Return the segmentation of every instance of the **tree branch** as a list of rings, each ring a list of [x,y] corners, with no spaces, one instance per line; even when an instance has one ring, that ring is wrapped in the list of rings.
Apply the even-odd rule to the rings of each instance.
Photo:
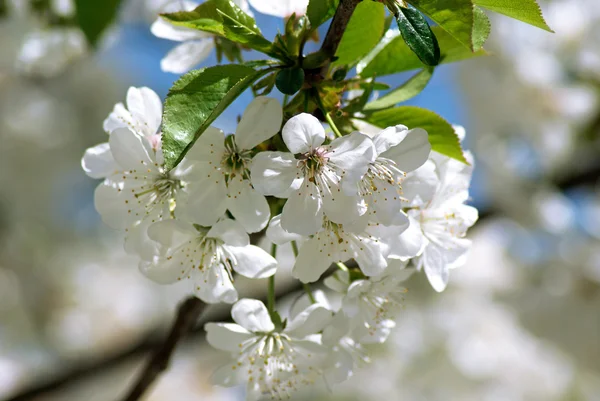
[[[194,296],[188,298],[179,306],[176,318],[167,337],[161,345],[157,348],[141,373],[135,384],[123,401],[135,401],[139,400],[160,374],[168,368],[173,353],[177,345],[184,336],[193,329],[196,322],[206,306],[206,304]]]
[[[334,56],[351,17],[360,0],[340,0],[339,4],[321,47],[320,51],[328,56],[329,60],[321,69],[322,75],[325,75],[331,61]]]

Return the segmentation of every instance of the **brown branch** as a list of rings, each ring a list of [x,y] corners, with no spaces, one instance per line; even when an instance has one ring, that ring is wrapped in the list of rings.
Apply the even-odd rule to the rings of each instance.
[[[340,2],[322,44],[320,51],[327,55],[330,61],[325,64],[321,69],[322,75],[325,75],[329,67],[330,62],[334,57],[344,32],[353,13],[358,4],[361,0],[340,0]]]
[[[164,341],[154,352],[152,356],[144,368],[135,384],[123,401],[135,401],[139,400],[160,374],[168,368],[172,355],[177,345],[184,336],[193,329],[199,317],[205,308],[206,304],[194,296],[188,298],[179,306],[176,318],[167,337]]]

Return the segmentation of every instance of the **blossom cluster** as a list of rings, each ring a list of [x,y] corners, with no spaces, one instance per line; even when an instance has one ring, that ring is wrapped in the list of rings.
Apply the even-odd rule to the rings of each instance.
[[[150,88],[129,88],[126,104],[118,103],[103,124],[109,141],[86,150],[81,166],[90,177],[104,180],[95,190],[95,206],[106,224],[125,233],[125,251],[139,256],[141,272],[154,281],[165,284],[186,280],[197,297],[208,303],[233,303],[232,314],[235,323],[207,323],[207,340],[215,347],[232,353],[233,362],[215,372],[215,381],[223,386],[246,382],[249,398],[265,395],[281,398],[301,386],[324,380],[329,387],[348,378],[356,364],[368,359],[364,345],[384,341],[395,324],[405,290],[402,283],[413,271],[424,271],[434,290],[442,291],[448,283],[450,269],[463,265],[471,242],[464,235],[477,218],[477,210],[465,204],[473,166],[431,151],[426,130],[397,125],[369,135],[358,130],[333,139],[316,117],[302,112],[283,123],[283,110],[277,99],[259,96],[253,100],[243,114],[232,136],[210,126],[199,138],[179,165],[169,172],[165,169],[161,146],[162,102]],[[239,299],[234,280],[236,274],[257,280],[273,276],[278,266],[275,256],[250,243],[249,234],[263,232],[275,246],[290,243],[297,254],[291,274],[305,284],[320,280],[333,263],[337,270],[323,279],[326,286],[340,301],[334,308],[322,292],[307,290],[282,321],[278,312],[255,299]],[[272,138],[280,134],[281,139],[275,147]]]

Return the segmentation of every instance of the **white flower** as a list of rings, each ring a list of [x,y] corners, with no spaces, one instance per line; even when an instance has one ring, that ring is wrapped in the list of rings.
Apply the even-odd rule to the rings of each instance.
[[[468,200],[468,189],[473,167],[434,152],[431,157],[434,163],[437,180],[433,182],[429,177],[430,171],[427,166],[415,172],[416,177],[424,177],[420,187],[422,194],[416,196],[415,207],[408,212],[411,223],[409,229],[399,235],[385,238],[391,250],[389,257],[404,260],[408,254],[413,254],[418,248],[417,257],[413,260],[418,269],[423,269],[432,287],[439,292],[444,291],[449,279],[449,270],[463,265],[472,242],[464,237],[468,228],[474,224],[478,217],[477,208],[463,204]],[[435,183],[433,191],[426,187]],[[417,203],[421,198],[421,204]]]
[[[227,323],[209,323],[205,325],[208,343],[218,349],[230,352],[234,358],[232,362],[216,371],[213,378],[217,385],[230,386],[247,381],[247,399],[258,399],[265,395],[275,398],[290,398],[290,392],[314,380],[313,376],[320,368],[326,349],[321,345],[319,331],[328,324],[331,318],[331,312],[321,305],[315,303],[291,318],[283,330],[275,326],[266,307],[260,300],[242,299],[234,305],[231,312],[235,324]]]
[[[47,77],[54,76],[61,72],[69,65],[76,60],[84,56],[87,51],[87,44],[86,39],[83,33],[79,28],[59,27],[49,28],[49,29],[33,31],[27,35],[20,49],[16,62],[16,66],[18,70],[28,75]]]
[[[151,32],[157,37],[179,42],[183,42],[170,51],[161,61],[161,69],[166,72],[181,74],[188,71],[208,57],[214,48],[213,34],[185,27],[176,26],[165,20],[159,16],[151,26]],[[195,2],[178,0],[166,6],[162,11],[164,13],[180,11],[192,11],[199,5]],[[233,2],[245,12],[250,14],[248,5],[246,0],[233,0]]]
[[[395,318],[402,308],[406,289],[399,284],[407,276],[401,277],[387,274],[376,278],[362,279],[351,281],[348,271],[338,271],[324,281],[326,286],[338,292],[345,294],[342,303],[341,312],[348,318],[347,327],[341,326],[343,330],[328,330],[326,338],[330,341],[340,338],[347,333],[354,340],[360,343],[381,343],[386,340],[395,324]],[[335,317],[342,321],[342,317]]]
[[[222,131],[212,128],[207,129],[186,156],[194,165],[195,172],[201,179],[188,185],[185,189],[187,201],[181,215],[203,226],[211,226],[228,210],[244,227],[249,232],[257,232],[266,227],[270,216],[269,206],[265,198],[253,188],[249,180],[253,148],[277,133],[281,127],[282,109],[277,99],[257,97],[250,104],[244,113],[234,135],[225,138]]]
[[[249,0],[251,6],[261,13],[277,17],[286,18],[295,13],[297,17],[306,14],[308,4],[309,0]]]
[[[151,223],[170,217],[173,208],[182,185],[182,179],[193,179],[193,168],[186,168],[186,163],[182,162],[178,168],[169,172],[165,172],[160,144],[153,143],[146,137],[141,136],[126,128],[118,128],[109,135],[108,151],[114,160],[116,168],[96,189],[94,199],[96,208],[105,223],[113,228],[127,231],[126,250],[130,253],[138,253],[142,256],[155,253],[151,248],[152,243],[146,239],[146,230]]]
[[[355,222],[348,225],[340,225],[325,219],[323,225],[323,229],[302,245],[292,271],[292,275],[303,282],[315,282],[333,262],[343,262],[354,258],[364,274],[368,276],[381,275],[387,266],[386,256],[388,251],[387,246],[377,238],[370,235],[367,231],[367,217],[365,216]]]
[[[104,130],[109,134],[114,130],[118,128],[128,127],[136,133],[147,138],[150,142],[153,148],[158,148],[160,144],[160,128],[162,117],[162,103],[158,95],[152,90],[146,87],[137,88],[129,87],[126,98],[127,108],[121,103],[116,104],[113,110],[103,123]],[[95,178],[104,178],[116,172],[119,168],[110,151],[109,143],[103,143],[87,149],[82,160],[82,167],[88,176]]]
[[[368,164],[374,161],[375,150],[371,140],[366,136],[358,132],[336,139],[330,145],[323,145],[325,138],[325,132],[320,122],[310,114],[303,113],[290,119],[283,128],[282,133],[283,139],[290,152],[261,152],[254,157],[251,170],[252,181],[255,188],[264,194],[288,199],[283,209],[281,220],[282,227],[289,232],[308,236],[322,229],[324,215],[333,222],[343,224],[356,220],[364,211],[357,196],[349,196],[341,192],[341,182],[342,178],[348,181],[349,186],[357,182],[367,170]]]
[[[237,293],[232,282],[233,271],[250,278],[265,278],[274,274],[277,266],[276,260],[261,248],[250,244],[248,235],[240,224],[230,219],[221,220],[209,229],[170,218],[153,224],[148,228],[148,235],[151,240],[158,242],[157,253],[151,262],[141,261],[140,268],[144,274],[155,281],[163,284],[172,283],[186,278],[192,281],[194,293],[202,300],[209,303],[224,302],[231,303],[237,301]]]
[[[375,161],[369,164],[369,169],[358,184],[360,196],[364,198],[374,218],[384,225],[406,225],[408,216],[402,211],[404,197],[401,184],[407,172],[417,169],[427,161],[431,148],[426,131],[419,128],[409,131],[405,126],[399,125],[394,127],[389,127],[375,134],[372,139],[377,152],[377,157]]]

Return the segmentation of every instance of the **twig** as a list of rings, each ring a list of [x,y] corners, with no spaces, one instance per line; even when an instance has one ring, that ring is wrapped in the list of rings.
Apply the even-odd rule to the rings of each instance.
[[[329,67],[329,65],[336,52],[349,21],[356,7],[361,0],[340,0],[340,2],[327,32],[320,50],[322,52],[328,56],[329,60],[322,68],[321,71],[322,75],[325,75]]]
[[[177,345],[184,336],[193,329],[199,317],[205,308],[206,304],[194,296],[191,296],[184,301],[178,309],[176,318],[167,337],[164,341],[155,351],[141,373],[135,384],[123,401],[135,401],[139,400],[160,374],[168,368],[171,357]]]

